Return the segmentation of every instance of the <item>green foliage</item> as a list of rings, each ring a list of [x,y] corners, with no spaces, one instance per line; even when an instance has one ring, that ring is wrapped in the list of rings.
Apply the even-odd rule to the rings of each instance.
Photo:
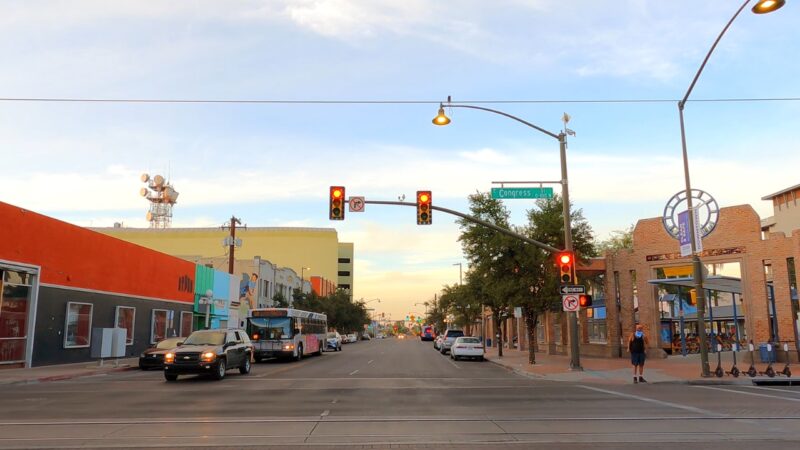
[[[461,288],[445,287],[442,298],[445,310],[459,310],[459,306],[478,303],[489,307],[497,324],[510,316],[514,306],[522,307],[529,333],[530,342],[534,342],[535,328],[539,315],[547,311],[556,311],[560,310],[559,281],[553,254],[515,238],[461,219],[459,223],[462,233],[459,239],[469,264],[466,284]],[[560,196],[538,200],[535,207],[527,212],[528,223],[523,227],[512,227],[509,223],[510,213],[499,200],[492,199],[490,194],[479,192],[469,197],[471,215],[557,248],[565,248],[563,204]],[[579,261],[584,261],[597,254],[591,228],[580,210],[571,210],[573,247]],[[462,316],[463,321],[468,322],[471,318]]]
[[[342,290],[337,290],[336,292],[325,297],[321,297],[312,292],[309,294],[300,293],[299,290],[295,290],[294,299],[294,308],[309,311],[323,313],[327,315],[328,328],[335,329],[341,333],[345,333],[362,330],[363,326],[370,323],[369,315],[364,303],[351,301],[349,294]]]
[[[281,308],[285,308],[290,307],[289,302],[281,292],[276,292],[273,297],[272,299],[274,307]]]
[[[627,230],[616,230],[612,231],[610,237],[607,239],[599,242],[596,246],[598,254],[615,253],[621,250],[628,250],[633,249],[633,234],[634,226],[632,223]]]

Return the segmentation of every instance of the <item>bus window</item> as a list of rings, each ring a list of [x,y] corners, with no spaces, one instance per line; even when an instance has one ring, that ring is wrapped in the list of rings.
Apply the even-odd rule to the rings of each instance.
[[[266,340],[287,339],[292,336],[291,321],[289,318],[285,317],[270,318],[254,317],[250,319],[250,332],[251,336],[258,334],[259,339]]]

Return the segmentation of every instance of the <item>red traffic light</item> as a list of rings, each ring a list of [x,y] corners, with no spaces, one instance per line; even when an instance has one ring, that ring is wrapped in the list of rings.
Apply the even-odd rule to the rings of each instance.
[[[557,257],[557,261],[559,268],[560,279],[562,283],[567,285],[573,283],[574,279],[574,256],[573,252],[566,251],[558,254]]]
[[[590,308],[592,305],[592,296],[587,294],[583,294],[579,295],[579,303],[581,308]]]
[[[572,260],[572,258],[571,254],[567,253],[563,253],[559,256],[559,260],[561,264],[570,264]]]

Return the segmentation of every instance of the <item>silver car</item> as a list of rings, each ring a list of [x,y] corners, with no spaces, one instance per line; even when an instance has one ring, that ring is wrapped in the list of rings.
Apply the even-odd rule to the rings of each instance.
[[[443,339],[441,343],[440,353],[444,355],[448,353],[456,339],[456,338],[464,336],[463,331],[458,329],[447,329],[443,335]]]

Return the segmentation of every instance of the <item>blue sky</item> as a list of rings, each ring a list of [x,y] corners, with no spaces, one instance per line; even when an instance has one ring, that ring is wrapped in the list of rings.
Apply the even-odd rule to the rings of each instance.
[[[571,0],[565,1],[282,0],[264,1],[11,1],[0,2],[0,97],[439,101],[452,94],[454,101],[529,100],[675,99],[683,95],[709,46],[741,2]],[[559,178],[557,141],[507,119],[478,111],[452,110],[450,127],[431,126],[437,104],[129,104],[0,102],[1,200],[82,225],[106,226],[120,220],[129,226],[145,226],[146,203],[138,194],[140,173],[169,173],[181,197],[175,211],[175,226],[214,226],[235,213],[250,225],[336,227],[342,240],[356,242],[356,297],[384,299],[379,309],[400,316],[421,308],[412,304],[429,299],[444,284],[458,282],[458,229],[449,217],[436,213],[433,227],[416,227],[413,210],[368,205],[366,214],[349,214],[343,224],[327,221],[327,186],[344,184],[349,194],[389,200],[429,188],[437,205],[464,210],[468,194],[489,188],[492,180]],[[601,238],[644,217],[660,216],[666,201],[683,186],[677,109],[675,102],[630,104],[564,103],[488,104],[557,132],[564,112],[572,115],[569,157],[571,196]],[[693,185],[714,195],[722,206],[749,203],[764,217],[772,208],[759,197],[798,183],[800,102],[694,103],[686,105],[686,123]],[[722,40],[691,98],[800,97],[798,7],[791,1],[779,12],[761,17],[745,11]],[[508,201],[518,224],[530,202]]]

